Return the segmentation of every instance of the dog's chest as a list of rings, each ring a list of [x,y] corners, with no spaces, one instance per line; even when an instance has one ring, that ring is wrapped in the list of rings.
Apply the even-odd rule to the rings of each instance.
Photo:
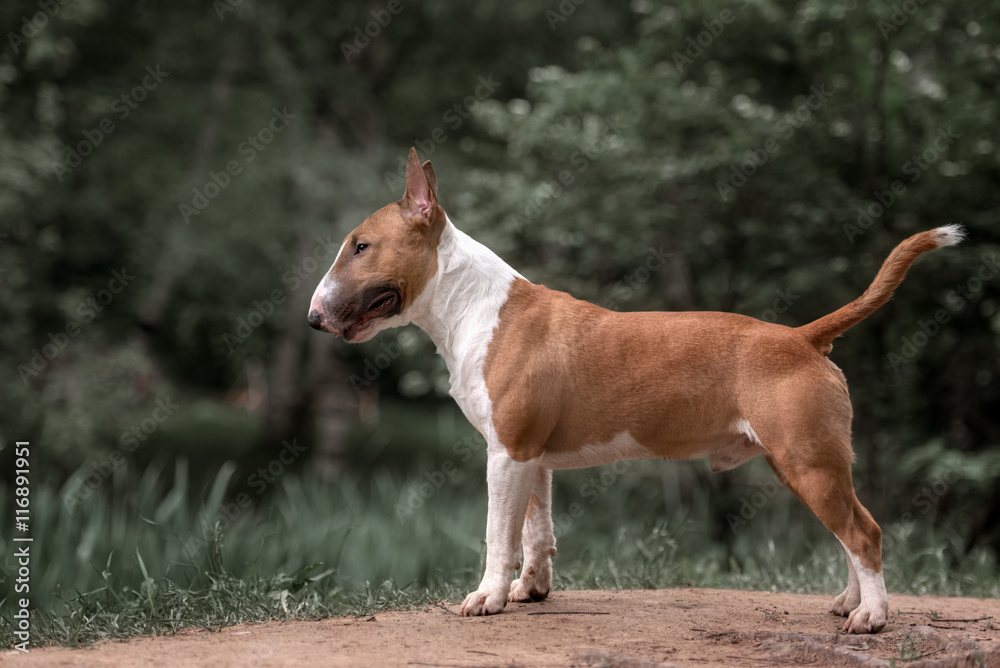
[[[467,419],[481,434],[493,433],[492,416],[492,405],[483,372],[484,360],[489,343],[488,340],[472,346],[460,355],[451,359],[445,356],[450,376],[450,385],[449,393],[454,399]]]

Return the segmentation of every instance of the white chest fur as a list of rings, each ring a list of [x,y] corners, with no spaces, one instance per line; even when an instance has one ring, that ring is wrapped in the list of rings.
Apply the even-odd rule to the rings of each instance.
[[[491,420],[492,408],[483,374],[483,365],[495,330],[499,322],[500,310],[506,301],[513,280],[521,276],[490,250],[456,228],[448,220],[438,246],[438,269],[412,307],[412,321],[428,333],[448,366],[451,384],[450,392],[469,421],[491,442],[495,442],[495,432]]]

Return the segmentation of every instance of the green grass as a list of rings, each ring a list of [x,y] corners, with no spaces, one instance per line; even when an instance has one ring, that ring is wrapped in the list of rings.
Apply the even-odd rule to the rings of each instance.
[[[136,481],[106,481],[105,488],[70,510],[61,501],[66,492],[42,484],[32,490],[32,642],[76,645],[100,639],[169,632],[184,626],[211,628],[262,620],[369,614],[382,610],[428,606],[433,601],[459,601],[478,581],[484,554],[486,495],[479,463],[472,459],[461,474],[452,475],[411,513],[400,519],[396,513],[429,477],[381,472],[361,482],[346,477],[334,484],[287,472],[264,495],[248,492],[255,504],[231,519],[241,487],[233,484],[233,467],[224,467],[200,495],[190,489],[187,467],[180,462],[172,472],[151,465]],[[607,489],[593,486],[605,469],[558,474],[555,505],[559,539],[554,588],[654,588],[693,586],[836,594],[846,585],[846,567],[838,542],[784,490],[770,498],[749,522],[733,533],[724,516],[714,516],[707,497],[717,492],[694,485],[678,496],[678,469],[674,465],[648,462],[632,464],[624,473],[604,477]],[[956,536],[927,527],[900,537],[886,554],[885,573],[890,592],[1000,597],[1000,580],[995,559],[983,549],[963,556]],[[11,594],[0,606],[0,647],[13,645]],[[14,561],[8,553],[0,569],[0,591],[13,592]],[[0,508],[1,518],[14,514]]]

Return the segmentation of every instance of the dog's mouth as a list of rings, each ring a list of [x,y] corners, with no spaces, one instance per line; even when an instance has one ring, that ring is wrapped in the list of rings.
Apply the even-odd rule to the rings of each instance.
[[[387,288],[377,292],[373,297],[368,300],[367,305],[359,318],[342,332],[345,340],[350,341],[357,338],[368,326],[372,321],[397,315],[400,311],[401,296],[397,288]]]
[[[400,300],[399,292],[395,289],[389,289],[376,296],[369,304],[366,309],[364,315],[372,319],[384,317],[397,313],[396,307]]]

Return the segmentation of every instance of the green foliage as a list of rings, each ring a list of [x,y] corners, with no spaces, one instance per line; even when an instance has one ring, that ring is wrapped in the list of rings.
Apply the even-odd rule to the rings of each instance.
[[[401,194],[399,164],[411,144],[435,163],[442,201],[454,223],[494,249],[527,277],[614,309],[728,310],[796,327],[859,296],[892,246],[910,233],[953,222],[967,225],[967,243],[920,259],[892,302],[838,341],[831,357],[850,380],[855,410],[855,487],[884,529],[887,578],[892,591],[995,594],[1000,530],[1000,292],[997,260],[1000,160],[996,132],[999,19],[993,3],[920,3],[911,17],[895,2],[588,1],[563,17],[556,2],[412,2],[354,54],[345,48],[372,17],[367,3],[242,2],[219,14],[216,5],[82,0],[66,3],[24,42],[10,41],[39,10],[37,2],[20,0],[0,6],[6,40],[0,66],[0,359],[8,373],[0,388],[0,460],[16,439],[32,441],[33,526],[41,553],[36,579],[46,637],[66,642],[246,619],[370,610],[456,595],[476,578],[484,523],[483,449],[447,395],[447,372],[427,337],[408,328],[354,348],[305,329],[309,297],[348,229]],[[562,586],[718,585],[832,592],[842,586],[840,556],[823,528],[782,490],[760,507],[744,504],[774,478],[759,462],[719,476],[699,466],[636,465],[605,486],[595,471],[557,474],[555,506],[564,521],[557,577]],[[308,453],[258,494],[251,477],[295,439]],[[396,509],[439,472],[448,482],[402,525]],[[241,492],[253,500],[226,527],[219,541],[214,523]],[[278,113],[289,120],[259,149],[250,144]],[[372,366],[389,343],[400,347],[387,366]],[[13,479],[5,460],[0,483]]]
[[[32,499],[35,510],[32,572],[33,632],[38,640],[71,644],[173,631],[182,626],[215,627],[251,621],[349,614],[366,615],[382,610],[425,606],[437,600],[457,601],[478,582],[486,499],[481,476],[453,476],[429,494],[424,474],[406,478],[386,472],[376,475],[368,487],[345,478],[333,487],[314,478],[287,474],[276,482],[274,492],[241,509],[234,493],[235,466],[224,466],[202,493],[203,502],[191,504],[185,463],[179,463],[171,480],[162,467],[152,466],[116,492],[108,489],[71,508],[51,487],[42,487]],[[651,588],[697,586],[834,594],[843,587],[846,571],[841,549],[816,520],[786,493],[777,494],[728,548],[696,510],[668,509],[677,472],[662,464],[640,463],[618,475],[610,466],[557,478],[555,513],[559,553],[555,561],[554,588]],[[888,589],[902,593],[1000,596],[995,557],[983,549],[964,556],[955,532],[924,529],[902,537],[885,556]],[[0,568],[0,586],[9,591],[17,565],[9,552]],[[13,639],[9,609],[0,614],[0,645]],[[575,502],[585,509],[569,522],[565,519]],[[460,464],[481,473],[481,461]]]

